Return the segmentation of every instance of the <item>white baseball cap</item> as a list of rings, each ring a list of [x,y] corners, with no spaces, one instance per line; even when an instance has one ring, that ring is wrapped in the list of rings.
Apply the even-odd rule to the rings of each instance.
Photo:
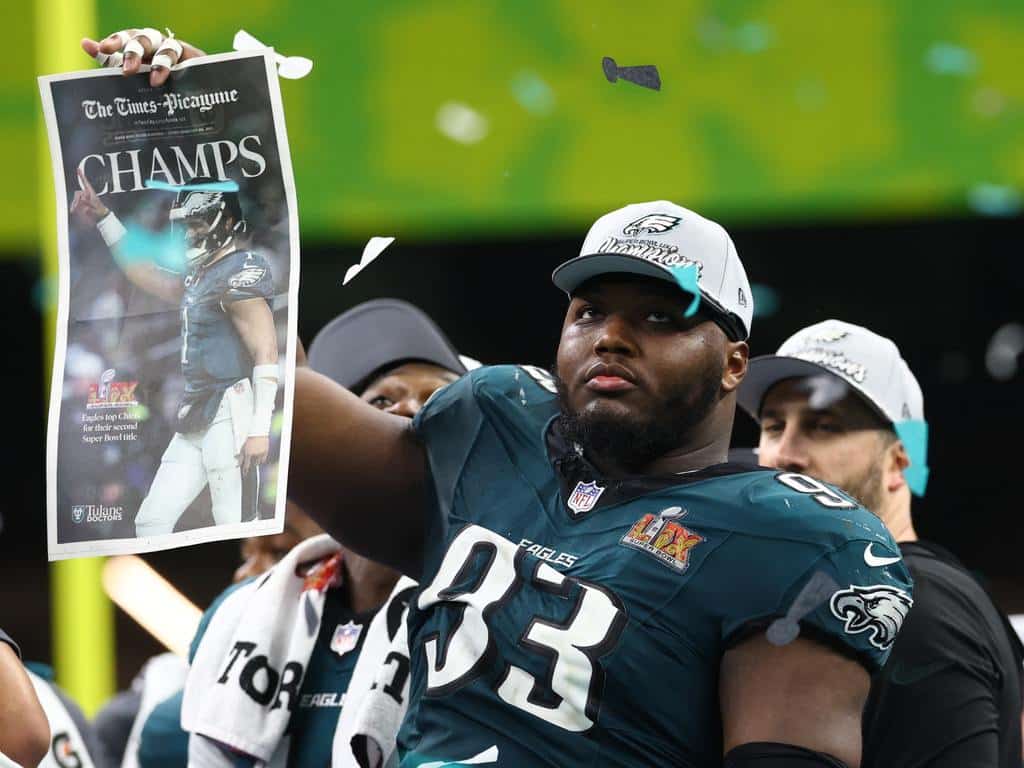
[[[746,274],[730,236],[722,226],[688,209],[667,201],[655,201],[628,205],[602,216],[591,227],[585,239],[579,256],[560,265],[553,273],[552,279],[556,286],[571,296],[578,286],[594,276],[611,273],[630,273],[664,280],[690,291],[681,281],[676,270],[691,266],[695,267],[701,300],[705,302],[734,339],[743,340],[749,336],[753,314],[753,298]]]
[[[858,394],[869,407],[894,429],[904,444],[912,463],[907,472],[908,483],[914,492],[923,495],[927,474],[927,424],[925,420],[922,390],[894,342],[863,327],[837,320],[830,319],[800,330],[782,344],[776,354],[756,357],[750,360],[747,373],[738,391],[738,404],[758,422],[765,394],[776,384],[785,379],[815,377],[827,374],[838,378]]]

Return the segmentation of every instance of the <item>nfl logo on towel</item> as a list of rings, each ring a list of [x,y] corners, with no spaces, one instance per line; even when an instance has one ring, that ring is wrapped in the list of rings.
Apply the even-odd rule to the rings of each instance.
[[[573,513],[577,515],[590,511],[595,505],[606,488],[597,485],[594,481],[586,483],[579,481],[568,499],[568,506]]]
[[[363,626],[350,621],[343,625],[339,624],[336,628],[330,644],[330,649],[340,656],[342,656],[351,651],[357,646]]]

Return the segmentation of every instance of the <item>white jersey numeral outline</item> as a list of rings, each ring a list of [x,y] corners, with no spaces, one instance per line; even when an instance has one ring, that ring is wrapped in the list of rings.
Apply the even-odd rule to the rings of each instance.
[[[181,309],[182,317],[182,340],[181,363],[183,365],[188,365],[188,360],[187,356],[188,350],[188,306],[184,305]]]
[[[420,593],[417,603],[421,610],[444,603],[460,613],[441,644],[440,632],[427,636],[423,645],[427,663],[427,696],[446,696],[469,684],[493,664],[504,664],[505,670],[497,686],[497,695],[505,702],[570,732],[589,731],[598,717],[604,673],[598,659],[613,649],[626,622],[625,610],[613,593],[598,585],[567,577],[538,559],[528,579],[533,588],[575,602],[563,624],[535,615],[519,639],[519,646],[548,660],[547,674],[541,680],[525,670],[501,660],[485,619],[503,606],[522,585],[524,579],[518,573],[517,564],[527,556],[527,551],[492,531],[470,524],[454,538],[432,583]],[[466,587],[459,588],[474,572],[478,575]]]

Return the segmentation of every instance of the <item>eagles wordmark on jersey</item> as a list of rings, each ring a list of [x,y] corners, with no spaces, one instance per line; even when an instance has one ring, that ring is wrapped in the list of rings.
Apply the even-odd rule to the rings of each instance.
[[[838,490],[801,475],[727,464],[680,475],[607,481],[559,434],[555,384],[539,369],[504,366],[476,370],[435,395],[413,423],[427,450],[435,494],[428,524],[422,587],[410,611],[411,702],[399,739],[403,768],[434,761],[495,760],[502,765],[559,766],[720,765],[722,754],[717,675],[723,654],[733,645],[782,617],[812,577],[832,579],[836,591],[800,618],[800,632],[855,658],[872,671],[882,664],[911,602],[909,577],[893,541],[879,520]]]

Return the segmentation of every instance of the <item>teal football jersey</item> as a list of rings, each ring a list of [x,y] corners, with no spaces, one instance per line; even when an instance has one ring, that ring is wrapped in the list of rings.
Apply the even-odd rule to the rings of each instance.
[[[501,366],[476,370],[435,394],[413,422],[429,457],[433,490],[421,587],[410,608],[411,704],[399,737],[403,768],[443,762],[524,766],[718,766],[722,756],[718,677],[722,654],[753,632],[766,631],[778,642],[791,641],[797,631],[841,650],[874,671],[882,664],[911,602],[909,577],[896,546],[880,521],[843,493],[802,475],[727,464],[678,475],[605,480],[558,431],[555,385],[544,371],[530,367]]]

